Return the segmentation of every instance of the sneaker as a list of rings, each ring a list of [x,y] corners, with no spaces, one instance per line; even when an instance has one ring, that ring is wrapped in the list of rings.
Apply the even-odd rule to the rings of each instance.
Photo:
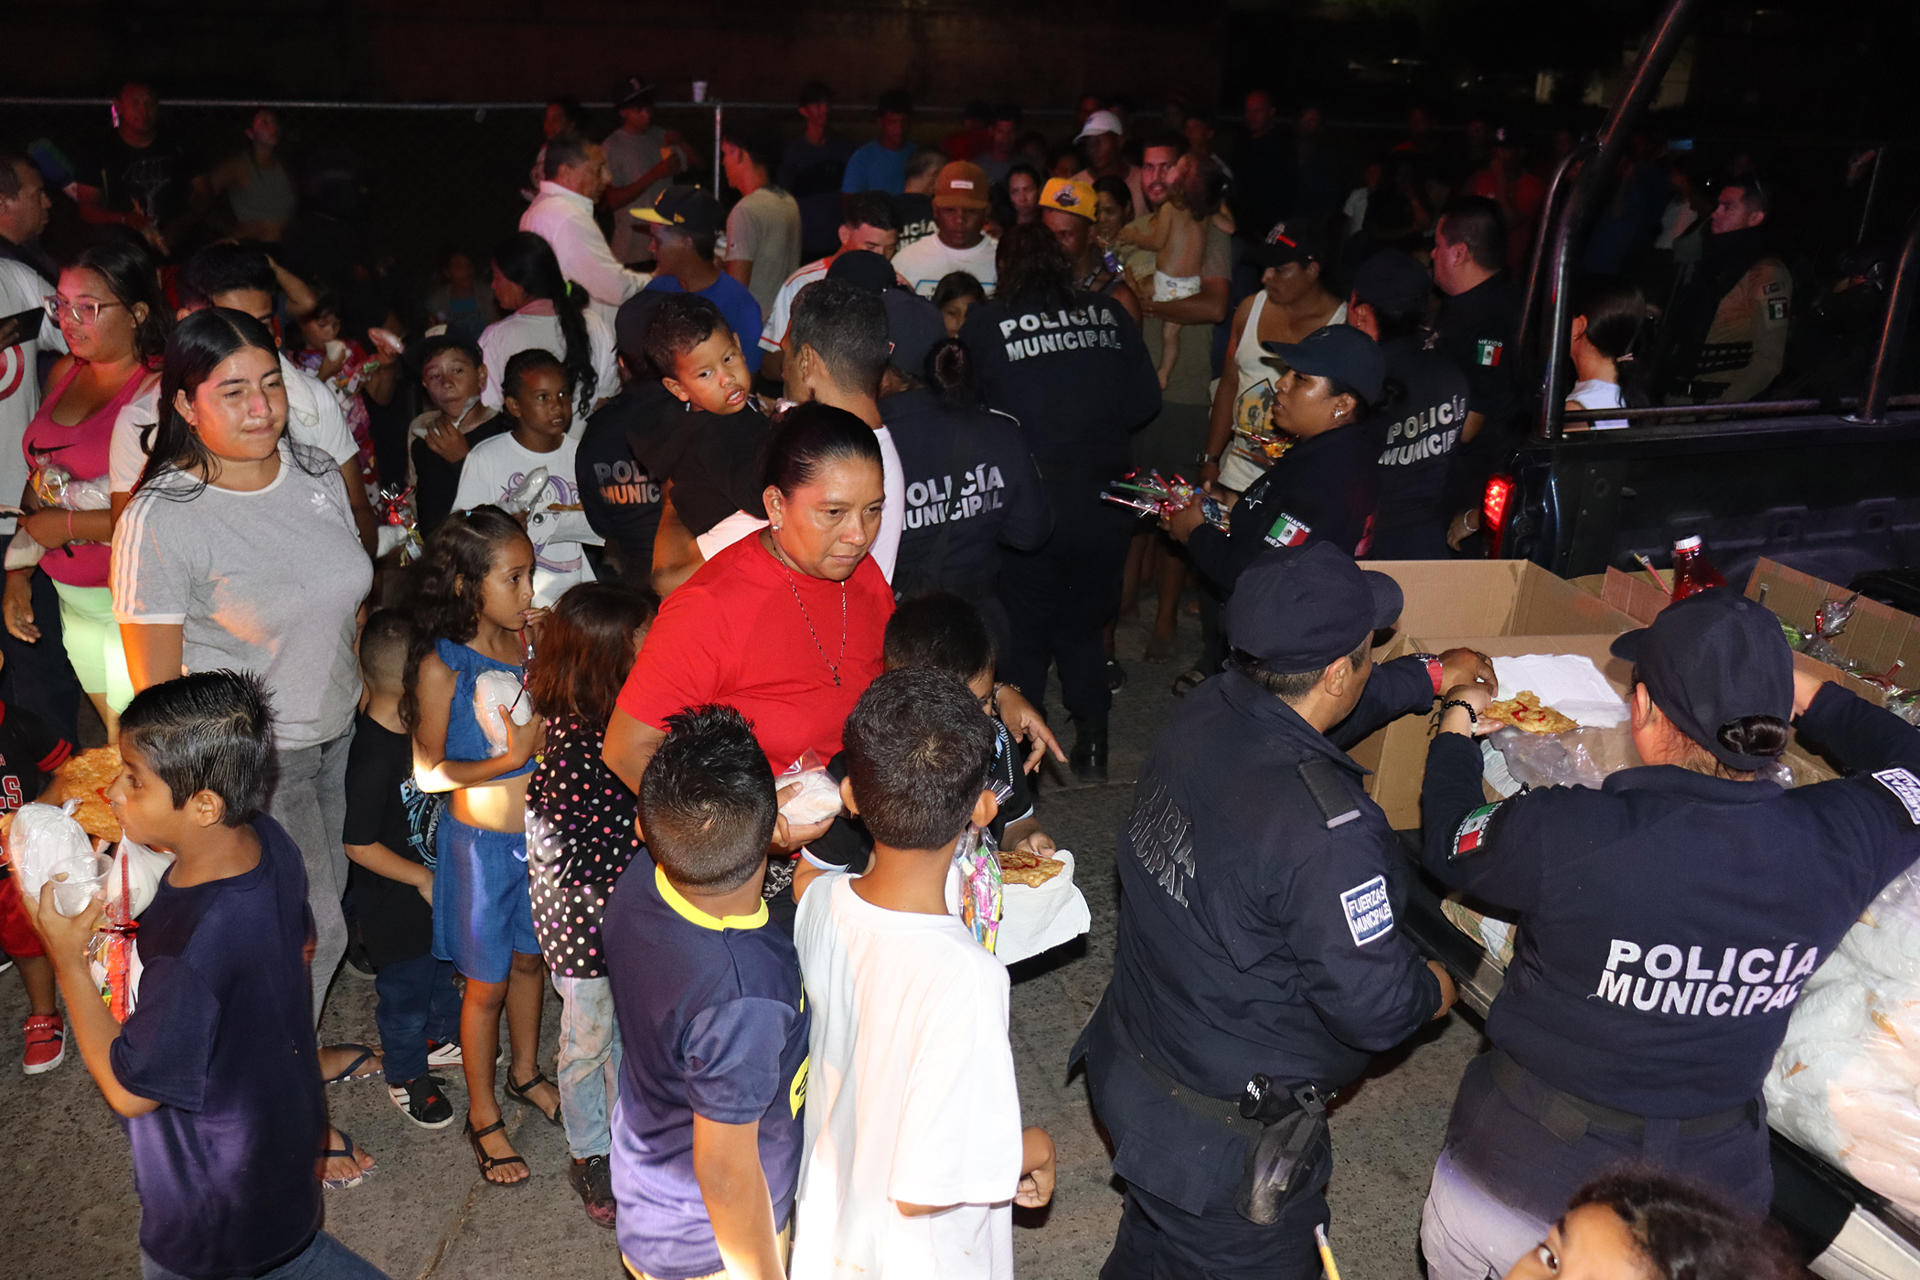
[[[3,973],[14,967],[14,960],[4,952],[0,952],[0,973]]]
[[[454,1066],[463,1066],[464,1060],[460,1044],[456,1041],[444,1042],[429,1040],[428,1047],[427,1061],[430,1068]]]
[[[57,1014],[31,1016],[25,1019],[23,1025],[25,1039],[24,1072],[29,1075],[44,1073],[60,1065],[64,1057],[64,1025],[62,1017]]]
[[[610,1164],[607,1155],[570,1160],[568,1172],[569,1181],[576,1193],[580,1195],[587,1213],[591,1220],[604,1228],[613,1229],[616,1225],[617,1206],[611,1186]]]
[[[403,1084],[389,1088],[389,1094],[395,1105],[415,1124],[428,1129],[443,1128],[452,1123],[454,1116],[452,1105],[444,1095],[441,1081],[431,1074],[425,1074]]]
[[[370,980],[376,976],[376,968],[369,958],[364,944],[356,939],[349,946],[345,955],[345,968],[359,978]]]

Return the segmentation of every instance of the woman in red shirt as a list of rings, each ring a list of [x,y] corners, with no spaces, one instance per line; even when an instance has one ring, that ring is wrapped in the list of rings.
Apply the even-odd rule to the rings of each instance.
[[[51,369],[47,394],[20,441],[32,476],[20,502],[28,512],[19,525],[46,550],[38,566],[58,591],[63,644],[79,682],[100,715],[111,740],[117,738],[118,713],[134,695],[118,627],[113,621],[108,576],[112,521],[105,502],[95,507],[67,487],[68,482],[92,481],[105,493],[110,439],[120,409],[159,379],[154,365],[165,346],[171,314],[164,305],[153,260],[136,241],[113,239],[94,244],[63,270],[47,306],[71,353]],[[31,599],[31,567],[8,573],[3,618],[11,635],[28,644],[40,638]]]

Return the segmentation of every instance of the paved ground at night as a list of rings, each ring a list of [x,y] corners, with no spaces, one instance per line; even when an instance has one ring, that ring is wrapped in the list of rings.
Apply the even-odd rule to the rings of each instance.
[[[1055,1202],[1043,1216],[1023,1217],[1016,1233],[1017,1271],[1036,1280],[1080,1280],[1096,1276],[1119,1218],[1120,1200],[1081,1082],[1064,1078],[1068,1048],[1105,987],[1111,968],[1115,899],[1111,862],[1115,833],[1128,808],[1134,771],[1173,703],[1167,688],[1178,667],[1140,662],[1144,632],[1124,623],[1119,650],[1133,678],[1115,700],[1113,781],[1101,787],[1048,783],[1039,801],[1045,825],[1075,855],[1094,923],[1083,950],[1017,982],[1013,990],[1012,1033],[1026,1118],[1051,1130],[1060,1154]],[[506,1118],[535,1175],[522,1189],[495,1189],[482,1182],[457,1125],[431,1133],[407,1123],[374,1080],[331,1087],[333,1118],[378,1158],[378,1169],[357,1189],[327,1194],[327,1229],[397,1278],[539,1277],[543,1280],[614,1280],[621,1272],[613,1236],[588,1222],[566,1181],[564,1135],[523,1107],[508,1105]],[[7,1121],[7,1171],[0,1178],[0,1276],[40,1280],[137,1275],[136,1206],[125,1139],[74,1052],[56,1072],[29,1079],[18,1072],[24,996],[17,978],[0,974],[0,1113]],[[1405,1280],[1415,1276],[1419,1210],[1455,1084],[1480,1042],[1477,1026],[1456,1017],[1383,1062],[1335,1111],[1334,1243],[1343,1273],[1354,1280]],[[372,983],[344,973],[335,983],[322,1034],[327,1041],[375,1040]],[[549,1071],[556,1003],[550,994],[543,1057]],[[465,1102],[458,1068],[444,1074],[457,1109]],[[1182,653],[1197,643],[1189,620],[1183,622]]]

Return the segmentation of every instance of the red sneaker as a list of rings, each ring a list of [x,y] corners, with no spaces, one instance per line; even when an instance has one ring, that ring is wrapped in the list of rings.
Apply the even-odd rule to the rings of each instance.
[[[64,1024],[60,1015],[56,1014],[29,1016],[23,1025],[25,1039],[24,1072],[29,1075],[47,1072],[60,1065],[64,1057]]]

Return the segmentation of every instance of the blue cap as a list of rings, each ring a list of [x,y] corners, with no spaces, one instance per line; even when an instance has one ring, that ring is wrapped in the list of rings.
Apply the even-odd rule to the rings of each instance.
[[[1661,611],[1650,626],[1621,634],[1611,645],[1612,655],[1635,663],[1655,705],[1686,735],[1735,771],[1757,771],[1775,758],[1750,756],[1721,743],[1719,729],[1748,717],[1764,716],[1789,721],[1794,703],[1793,662],[1778,619],[1771,611],[1730,588],[1714,588],[1675,602]]]
[[[1315,671],[1356,651],[1373,632],[1392,626],[1402,610],[1403,596],[1399,584],[1385,574],[1362,570],[1349,555],[1330,542],[1319,542],[1296,548],[1282,547],[1266,550],[1237,580],[1228,607],[1228,635],[1231,646],[1257,659],[1263,668],[1283,675]]]
[[[1385,359],[1377,343],[1362,331],[1342,323],[1324,326],[1297,343],[1261,342],[1263,350],[1285,362],[1288,367],[1302,374],[1332,378],[1349,388],[1371,406],[1380,400],[1386,377]]]

